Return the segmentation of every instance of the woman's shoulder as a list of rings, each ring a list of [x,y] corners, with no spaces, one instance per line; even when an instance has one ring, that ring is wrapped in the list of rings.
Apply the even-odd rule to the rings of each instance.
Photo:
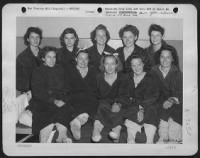
[[[88,53],[89,53],[95,49],[95,45],[93,45],[85,49]]]
[[[17,60],[23,62],[29,62],[29,64],[32,59],[31,52],[29,47],[28,47],[22,51],[17,57]]]
[[[145,49],[140,46],[136,44],[135,47],[136,50],[139,51],[145,51],[143,50]]]
[[[148,80],[154,80],[155,78],[155,74],[151,72],[146,72],[145,78]]]
[[[61,48],[56,48],[56,55],[60,55],[59,56],[63,54],[65,52],[65,48],[63,47],[59,47]]]
[[[123,47],[118,47],[116,50],[117,53],[119,53],[123,52]]]
[[[107,44],[105,48],[105,51],[112,53],[115,53],[116,51],[114,48]]]
[[[182,71],[178,68],[176,67],[178,66],[172,65],[171,69],[171,73],[175,76],[181,77],[183,75]]]

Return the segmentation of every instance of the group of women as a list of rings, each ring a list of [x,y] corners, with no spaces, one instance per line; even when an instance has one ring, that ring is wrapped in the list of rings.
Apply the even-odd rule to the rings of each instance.
[[[62,47],[58,49],[50,46],[46,46],[41,50],[39,46],[42,40],[42,32],[40,28],[34,27],[29,27],[24,37],[24,41],[27,47],[17,58],[16,81],[17,90],[22,93],[26,93],[31,98],[27,110],[31,111],[33,120],[32,127],[33,133],[40,135],[40,142],[46,142],[53,128],[56,128],[58,132],[57,142],[64,142],[69,143],[73,141],[67,136],[67,130],[71,131],[74,139],[78,140],[82,138],[81,128],[90,119],[93,121],[92,142],[100,142],[102,138],[101,132],[104,128],[108,129],[108,136],[115,141],[119,142],[122,126],[126,127],[127,131],[127,143],[135,143],[136,133],[141,131],[143,126],[146,136],[146,143],[154,143],[154,136],[158,129],[159,139],[157,143],[162,143],[171,142],[180,143],[182,139],[182,73],[179,68],[178,58],[177,53],[175,48],[169,45],[163,40],[164,28],[156,24],[152,24],[149,28],[150,46],[144,50],[136,44],[139,36],[139,31],[136,26],[130,25],[126,25],[118,32],[124,46],[116,50],[107,44],[111,37],[105,25],[99,24],[91,33],[91,40],[94,45],[86,49],[78,49],[79,38],[76,32],[73,28],[66,28],[60,36],[60,42]]]

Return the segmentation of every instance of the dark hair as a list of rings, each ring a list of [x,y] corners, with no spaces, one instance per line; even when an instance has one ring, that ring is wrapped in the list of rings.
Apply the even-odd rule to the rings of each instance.
[[[60,42],[61,46],[65,47],[66,46],[64,40],[64,36],[67,34],[73,34],[75,36],[76,40],[74,46],[77,47],[78,45],[79,39],[78,35],[75,30],[74,28],[66,28],[62,33],[60,36]]]
[[[159,64],[160,62],[160,58],[162,51],[166,50],[170,52],[171,52],[172,57],[173,59],[172,64],[175,65],[179,70],[179,62],[178,55],[176,50],[173,46],[167,45],[163,45],[163,47],[161,47],[161,52],[160,50],[158,55],[159,59]]]
[[[141,60],[145,65],[145,60],[144,56],[143,56],[138,53],[136,54],[135,54],[131,56],[131,60],[129,61],[132,61],[134,59],[141,59]]]
[[[117,65],[116,71],[118,72],[122,70],[123,68],[122,64],[118,56],[115,56],[111,54],[112,55],[103,55],[101,58],[99,68],[103,73],[105,70],[104,63],[106,58],[110,57],[114,58]]]
[[[155,24],[151,24],[148,31],[149,36],[151,36],[151,32],[153,31],[157,31],[161,33],[163,37],[165,31],[164,28],[159,25]]]
[[[126,25],[120,29],[119,32],[119,36],[122,40],[124,32],[131,31],[129,32],[133,32],[131,33],[135,35],[136,37],[137,35],[137,38],[135,42],[138,40],[139,36],[139,31],[137,27],[133,25]]]
[[[41,60],[42,58],[46,58],[45,57],[50,51],[54,51],[56,55],[56,48],[51,46],[46,46],[42,48],[40,52],[40,56]]]
[[[88,54],[88,58],[89,56],[89,55],[87,51],[82,49],[81,49],[77,51],[75,55],[77,58],[79,54],[82,53]]]
[[[91,42],[92,40],[93,44],[96,44],[96,40],[95,39],[97,30],[104,30],[106,34],[106,39],[107,37],[106,44],[110,39],[110,34],[108,30],[107,31],[107,27],[102,24],[99,24],[90,34]]]
[[[41,44],[42,36],[42,30],[38,27],[29,27],[26,32],[24,36],[24,44],[28,46],[29,44],[28,40],[27,40],[32,32],[38,34],[40,37],[40,42]]]

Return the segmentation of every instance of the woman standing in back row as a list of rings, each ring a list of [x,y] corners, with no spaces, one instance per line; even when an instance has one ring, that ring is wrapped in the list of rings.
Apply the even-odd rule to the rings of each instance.
[[[42,39],[42,31],[40,28],[36,27],[29,27],[26,32],[24,36],[24,43],[27,47],[23,52],[18,55],[16,62],[16,86],[17,92],[19,92],[21,94],[26,94],[26,95],[29,101],[32,97],[32,90],[31,81],[33,70],[38,67],[42,64],[42,61],[39,56],[40,56],[41,50],[39,46],[40,46]],[[27,110],[23,111],[19,119],[19,121],[31,126],[32,122],[32,112],[31,105],[30,105],[25,109]]]
[[[26,32],[24,36],[24,43],[27,47],[22,53],[21,52],[17,58],[16,65],[16,89],[22,93],[26,92],[31,91],[31,78],[34,67],[35,68],[42,64],[42,60],[39,58],[40,50],[40,46],[42,38],[42,31],[40,28],[36,27],[29,27]]]
[[[108,30],[107,29],[105,25],[100,24],[91,32],[90,37],[91,35],[91,40],[93,44],[93,46],[89,47],[87,50],[88,53],[90,58],[90,64],[94,65],[94,67],[98,70],[99,70],[100,60],[101,58],[104,54],[104,52],[114,53],[115,51],[114,49],[107,44],[110,39],[110,35]]]
[[[160,64],[160,62],[159,55],[163,47],[164,47],[168,45],[164,39],[163,39],[165,31],[164,28],[159,25],[155,24],[151,24],[153,25],[150,25],[148,32],[149,33],[150,45],[149,47],[145,49],[146,52],[148,56],[149,60],[150,63],[149,63],[152,68],[155,65]],[[173,59],[175,60],[174,63],[179,70],[179,62],[178,57],[177,59]],[[175,48],[174,47],[174,52],[177,56],[177,52]]]
[[[119,48],[115,51],[119,53],[119,57],[123,65],[123,72],[127,73],[131,72],[131,59],[134,54],[139,54],[143,55],[146,59],[144,60],[147,60],[146,54],[145,55],[144,49],[137,45],[136,43],[139,37],[139,31],[137,27],[132,25],[126,25],[120,29],[119,34],[120,38],[121,38],[123,45],[124,46]]]
[[[65,69],[66,69],[73,64],[75,64],[75,58],[76,54],[79,49],[78,48],[78,44],[79,38],[76,32],[73,28],[66,28],[62,33],[60,37],[60,43],[62,47],[63,48],[58,49],[57,52],[57,63],[62,65],[61,66]]]

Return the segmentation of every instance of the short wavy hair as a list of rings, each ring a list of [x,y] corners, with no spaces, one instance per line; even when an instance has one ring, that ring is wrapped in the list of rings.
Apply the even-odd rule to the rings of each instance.
[[[89,53],[84,49],[80,49],[76,52],[75,57],[78,57],[79,54],[82,53],[88,54],[88,59],[89,57]]]
[[[105,72],[105,68],[104,65],[105,59],[109,57],[113,57],[114,58],[117,65],[116,71],[118,72],[122,71],[123,67],[121,62],[118,56],[110,55],[103,55],[101,58],[99,68],[101,72]]]
[[[139,36],[139,31],[137,27],[133,25],[126,25],[120,29],[119,32],[119,36],[121,39],[122,40],[124,32],[130,31],[130,33],[131,31],[133,35],[137,36],[137,40],[136,38],[135,42],[138,40]]]
[[[41,59],[44,58],[45,58],[45,57],[50,51],[54,51],[56,53],[54,54],[58,54],[56,52],[56,47],[48,46],[46,46],[42,48],[39,55]]]
[[[162,37],[164,35],[165,31],[165,30],[162,26],[155,24],[151,24],[148,31],[149,36],[151,36],[151,32],[153,31],[157,31],[161,33]]]
[[[110,39],[110,34],[106,26],[102,24],[100,24],[90,33],[90,37],[93,44],[96,44],[96,40],[95,39],[97,30],[104,30],[106,34],[106,39],[107,37],[106,43],[107,45],[107,43]]]
[[[29,27],[26,32],[24,36],[24,44],[28,46],[30,44],[28,40],[27,40],[29,37],[31,33],[35,33],[39,35],[40,37],[40,43],[38,44],[41,44],[42,36],[42,30],[38,27]]]
[[[74,28],[66,28],[62,33],[60,36],[60,43],[62,47],[65,47],[66,46],[64,40],[64,36],[67,34],[73,34],[75,36],[76,40],[74,46],[77,47],[78,46],[79,38],[77,33]]]

